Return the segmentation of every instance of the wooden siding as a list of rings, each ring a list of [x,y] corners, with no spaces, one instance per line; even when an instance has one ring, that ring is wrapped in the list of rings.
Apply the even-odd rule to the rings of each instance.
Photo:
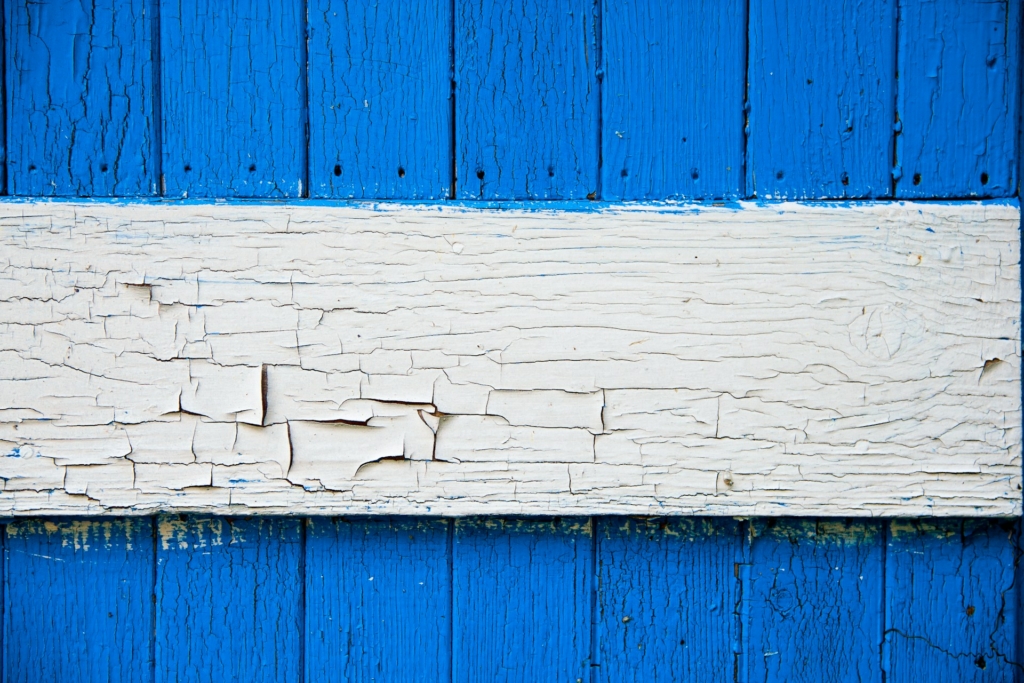
[[[359,518],[202,518],[173,516],[102,521],[16,521],[7,525],[4,540],[3,672],[5,681],[254,681],[571,681],[655,683],[673,681],[1013,681],[1021,669],[1014,642],[1020,630],[1015,581],[1016,524],[1004,521],[868,522],[837,519],[758,521],[723,519],[553,518],[532,520]]]

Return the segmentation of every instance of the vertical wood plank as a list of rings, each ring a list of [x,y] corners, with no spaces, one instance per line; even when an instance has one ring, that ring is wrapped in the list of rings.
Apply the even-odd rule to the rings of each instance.
[[[161,0],[160,24],[162,69],[163,167],[166,195],[198,197],[297,197],[302,196],[306,159],[305,22],[303,3],[260,0],[228,0],[212,3],[201,0]]]
[[[4,681],[11,683],[46,681],[116,682],[137,683],[152,680],[151,656],[154,543],[151,519],[140,519],[64,521],[20,520],[7,525],[3,649]]]
[[[752,521],[749,579],[742,591],[746,603],[745,668],[750,680],[795,682],[846,681],[883,681],[879,651],[883,626],[883,533],[881,525],[869,522],[794,520]]]
[[[590,665],[593,539],[589,520],[457,520],[453,548],[453,592],[454,618],[452,680],[458,683],[482,681],[513,682],[589,680]]]
[[[903,171],[896,184],[898,198],[998,197],[1014,195],[1016,181],[1016,132],[1020,38],[1020,2],[1013,0],[904,0],[900,1],[898,107],[901,131],[897,138],[898,163]]]
[[[450,66],[451,16],[449,0],[433,0],[411,3],[394,0],[312,0],[309,13],[310,160],[311,194],[316,197],[430,199],[447,198],[451,184],[451,145]]]
[[[676,519],[663,521],[611,518],[598,520],[598,593],[594,681],[651,683],[690,680],[733,682],[734,665],[733,643],[738,637],[735,612],[739,597],[739,584],[734,571],[740,558],[741,538],[736,520]]]
[[[457,195],[462,199],[582,199],[598,190],[598,93],[595,0],[513,0],[509,2],[458,0],[456,7],[455,40]]]
[[[302,520],[279,518],[242,519],[161,517],[157,561],[157,590],[156,681],[217,682],[227,680],[285,683],[300,681],[300,634],[302,627]]]
[[[449,523],[443,520],[391,519],[334,520],[315,517],[308,522],[306,570],[307,574],[306,680],[311,682],[450,681],[451,587],[449,565]]]
[[[11,194],[34,195],[121,196],[155,193],[154,98],[151,55],[152,7],[148,0],[39,0],[6,2],[10,61],[9,82],[9,185]]]
[[[762,199],[781,198],[788,199],[885,197],[891,195],[893,150],[895,51],[895,0],[867,0],[856,2],[750,0],[748,179],[747,190]]]
[[[1016,535],[1013,522],[996,520],[892,521],[887,546],[887,575],[885,659],[889,683],[909,681],[957,682],[1010,681],[1019,673],[1020,663],[1012,664],[1017,630],[1020,626],[1014,589]]]
[[[602,198],[616,200],[738,197],[742,192],[746,33],[746,0],[689,0],[673,3],[644,0],[617,2],[605,0],[602,13],[602,46],[604,77],[602,84]]]

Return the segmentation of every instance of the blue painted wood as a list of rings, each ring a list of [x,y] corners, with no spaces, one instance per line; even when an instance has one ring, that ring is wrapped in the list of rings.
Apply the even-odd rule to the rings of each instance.
[[[589,520],[557,519],[550,521],[528,520],[457,520],[455,527],[453,550],[453,628],[452,679],[455,683],[492,682],[575,681],[590,679],[593,554],[593,537]]]
[[[411,3],[398,0],[312,0],[309,11],[310,168],[311,194],[318,197],[427,199],[447,198],[451,185],[451,13],[449,0],[429,0]]]
[[[513,0],[509,2],[457,0],[455,22],[456,136],[457,197],[465,199],[583,199],[598,192],[598,65],[596,0]]]
[[[736,520],[688,519],[645,520],[611,518],[598,520],[597,578],[598,598],[595,617],[596,657],[593,681],[650,683],[690,680],[733,682],[735,650],[740,631],[735,612],[741,591],[735,568],[741,559],[740,525]]]
[[[308,522],[306,566],[306,680],[311,682],[450,681],[451,623],[451,584],[448,521],[429,519],[313,519]]]
[[[605,0],[602,13],[602,44],[604,71],[602,86],[602,198],[612,200],[703,199],[741,196],[743,191],[746,0],[689,0],[673,3],[645,0],[614,2]]]
[[[887,595],[886,604],[885,669],[889,683],[929,681],[933,683],[953,682],[1010,681],[1020,674],[1021,661],[1014,657],[1016,637],[1022,627],[1015,593],[1021,589],[1014,583],[1016,534],[1014,522],[981,520],[893,521],[887,543],[886,574]]]
[[[36,519],[11,522],[6,529],[4,578],[3,680],[9,683],[56,681],[143,683],[152,680],[153,590],[154,538],[151,519],[53,521]]]
[[[1020,2],[1016,0],[904,0],[900,1],[898,110],[902,133],[897,137],[898,162],[903,172],[896,184],[898,198],[998,197],[1012,196],[1016,189],[1018,80],[1020,53]]]
[[[883,681],[879,655],[883,626],[883,526],[874,523],[825,520],[760,520],[752,522],[749,577],[742,589],[745,604],[744,667],[749,680],[770,682]]]
[[[749,127],[747,151],[747,192],[764,199],[855,198],[892,196],[896,0],[862,0],[854,2],[821,2],[817,0],[751,0],[749,43]]]
[[[228,0],[212,3],[201,0],[160,0],[164,194],[172,196],[207,197],[297,197],[302,196],[306,162],[306,87],[305,19],[302,3],[261,0]]]
[[[285,683],[300,681],[300,634],[303,630],[302,609],[303,577],[302,520],[281,518],[242,519],[165,517],[159,519],[156,582],[157,621],[155,641],[156,681],[216,682],[227,680]]]
[[[153,194],[156,189],[153,65],[151,59],[153,22],[150,0],[21,0],[5,3],[9,53],[8,90],[9,193],[23,195],[123,196]]]

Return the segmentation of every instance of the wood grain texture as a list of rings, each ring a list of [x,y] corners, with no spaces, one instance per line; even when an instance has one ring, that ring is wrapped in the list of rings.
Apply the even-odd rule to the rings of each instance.
[[[747,172],[747,192],[764,199],[891,197],[893,148],[896,0],[861,0],[850,2],[751,0],[750,5]]]
[[[209,3],[199,0],[160,0],[164,195],[194,197],[297,197],[302,196],[306,162],[306,81],[305,20],[302,3],[243,0]]]
[[[940,683],[1018,680],[1022,665],[1019,652],[1014,649],[1021,626],[1015,595],[1021,588],[1013,582],[1019,542],[1013,522],[970,520],[947,521],[924,520],[893,522],[887,545],[887,584],[885,656],[886,681],[896,682],[929,680]]]
[[[154,510],[289,513],[541,514],[888,515],[1019,515],[1021,474],[1019,209],[1011,203],[710,208],[618,208],[578,213],[421,207],[113,205],[51,202],[0,205],[5,300],[0,308],[0,441],[9,457],[0,459],[0,508],[15,514],[136,514]]]
[[[35,683],[39,681],[124,682],[152,682],[152,657],[154,530],[150,519],[119,519],[111,520],[52,521],[24,520],[6,525],[3,627],[3,680],[12,683]]]
[[[308,522],[306,566],[306,681],[329,682],[413,681],[446,683],[451,680],[451,637],[452,627],[449,522],[440,520],[380,519],[355,518],[347,519],[314,518]]]
[[[598,521],[595,665],[590,681],[654,683],[687,680],[733,682],[735,650],[740,637],[737,609],[741,590],[735,567],[742,561],[740,525],[736,520],[603,518]]]
[[[1017,152],[1015,148],[1020,58],[1020,2],[1010,1],[905,0],[900,3],[898,110],[901,132],[897,139],[898,163],[903,171],[896,184],[898,197],[929,198],[999,196],[1013,196],[1016,185]]]
[[[19,195],[125,196],[154,194],[157,188],[152,49],[153,7],[147,0],[116,2],[112,0],[46,0],[37,2],[19,1],[5,3],[9,55],[8,86],[9,193]]]
[[[151,518],[68,521],[18,520],[7,524],[2,610],[5,681],[112,681],[197,680],[367,681],[402,680],[777,681],[1011,681],[1020,670],[1020,585],[1013,582],[1020,548],[1016,520],[766,520],[637,518],[539,519],[342,518],[227,520],[160,517],[160,539],[154,538]]]
[[[453,605],[452,682],[468,683],[482,680],[525,683],[538,680],[588,681],[591,668],[591,608],[593,584],[593,529],[589,520],[556,518],[551,520],[457,520],[455,526],[453,553]]]
[[[604,77],[602,83],[602,198],[615,200],[740,197],[743,193],[746,3],[739,0],[690,0],[674,3],[640,0],[633,2],[604,2],[602,9],[602,48]]]
[[[583,199],[598,190],[598,106],[596,14],[595,0],[572,0],[569,4],[552,0],[529,0],[469,2],[456,2],[455,25],[456,135],[457,196],[465,199]]]
[[[155,637],[156,681],[193,681],[200,683],[228,680],[292,683],[300,680],[300,634],[303,628],[301,598],[303,590],[302,569],[301,519],[241,519],[160,517],[158,527],[156,586],[157,625]]]
[[[744,585],[744,667],[749,680],[791,682],[883,681],[878,649],[883,629],[883,533],[880,524],[823,520],[773,521],[754,522],[750,552],[749,582]]]
[[[318,197],[432,199],[447,198],[451,187],[451,67],[450,62],[451,20],[450,2],[437,0],[427,2],[314,0],[309,7],[310,167],[311,194]]]

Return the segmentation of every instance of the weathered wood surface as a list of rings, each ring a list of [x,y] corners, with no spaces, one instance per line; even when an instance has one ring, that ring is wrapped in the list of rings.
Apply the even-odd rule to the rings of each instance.
[[[856,2],[818,2],[814,0],[750,0],[748,101],[747,192],[764,199],[875,198],[892,196],[893,123],[894,119],[896,0],[864,0]]]
[[[328,681],[587,681],[598,683],[681,681],[1010,681],[1022,671],[1020,583],[1013,580],[1019,541],[1014,524],[1003,520],[886,521],[585,518],[443,520],[398,518],[226,519],[171,516],[153,518],[74,521],[22,520],[5,526],[3,574],[3,664],[5,681],[71,680],[96,683],[223,680]]]
[[[904,198],[1008,196],[1014,194],[1016,164],[1010,160],[1020,157],[1015,147],[1019,105],[1021,3],[1014,0],[900,0],[899,55],[896,197]]]
[[[1011,515],[1021,513],[1021,460],[1019,211],[1015,203],[616,208],[578,213],[424,207],[102,204],[52,202],[0,205],[0,418],[2,509],[13,514],[118,514],[165,510],[301,513],[521,514],[594,513],[757,515]]]
[[[214,4],[199,0],[159,0],[160,24],[162,143],[162,194],[175,197],[260,197],[293,198],[302,196],[306,176],[307,114],[306,79],[306,26],[303,6],[299,3],[258,0],[225,0]]]
[[[23,195],[133,196],[158,193],[159,146],[152,55],[156,4],[145,0],[51,0],[43,2],[6,2],[6,60],[0,60],[0,70],[6,63],[9,155],[6,166],[9,193]]]

